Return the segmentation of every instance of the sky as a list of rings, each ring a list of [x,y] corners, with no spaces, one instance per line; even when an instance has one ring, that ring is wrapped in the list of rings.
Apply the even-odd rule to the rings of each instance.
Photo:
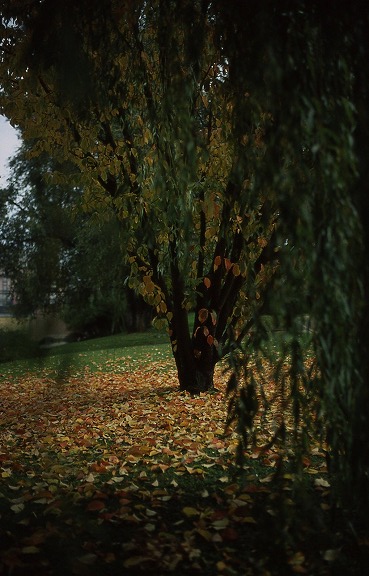
[[[9,175],[9,170],[7,165],[9,158],[13,156],[21,143],[17,135],[16,130],[12,127],[4,116],[0,116],[0,188],[6,186],[6,180]]]

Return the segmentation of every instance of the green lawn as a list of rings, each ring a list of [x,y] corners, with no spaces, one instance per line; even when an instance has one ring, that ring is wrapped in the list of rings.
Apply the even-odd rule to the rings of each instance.
[[[11,374],[22,374],[36,370],[48,371],[52,373],[65,372],[71,373],[87,368],[93,371],[100,371],[119,372],[122,362],[145,363],[152,361],[168,360],[171,356],[169,339],[166,333],[153,328],[145,333],[120,334],[76,342],[64,343],[60,345],[42,348],[36,343],[28,340],[21,331],[3,332],[0,336],[3,340],[3,344],[7,349],[7,357],[14,357],[15,361],[1,362],[0,371],[4,376]]]

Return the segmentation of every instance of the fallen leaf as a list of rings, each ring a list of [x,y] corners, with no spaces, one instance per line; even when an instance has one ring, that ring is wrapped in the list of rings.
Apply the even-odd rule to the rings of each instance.
[[[130,568],[151,561],[151,557],[139,556],[132,556],[132,557],[128,559],[123,562],[123,566],[126,568]]]
[[[93,500],[89,502],[86,509],[89,511],[98,511],[102,510],[106,507],[106,503],[104,501],[98,500]]]
[[[189,517],[195,516],[199,515],[200,512],[196,509],[192,507],[184,507],[182,510],[185,515]]]
[[[24,554],[36,554],[40,553],[40,549],[37,547],[33,545],[32,545],[21,548],[21,553]]]
[[[97,555],[93,553],[89,553],[79,557],[78,560],[81,564],[88,565],[92,565],[96,562],[97,558]]]
[[[325,551],[323,555],[323,559],[328,562],[332,562],[336,560],[340,554],[340,550],[338,549],[329,549]]]
[[[329,488],[330,487],[330,483],[326,480],[322,478],[316,478],[314,481],[314,485],[317,487]]]

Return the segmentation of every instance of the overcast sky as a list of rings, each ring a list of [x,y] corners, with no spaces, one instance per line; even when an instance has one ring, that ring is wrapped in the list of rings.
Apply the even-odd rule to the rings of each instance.
[[[18,138],[17,133],[14,129],[8,122],[6,118],[0,115],[0,188],[5,186],[7,178],[9,174],[9,170],[7,164],[9,158],[13,156],[17,149],[20,145],[20,141]]]

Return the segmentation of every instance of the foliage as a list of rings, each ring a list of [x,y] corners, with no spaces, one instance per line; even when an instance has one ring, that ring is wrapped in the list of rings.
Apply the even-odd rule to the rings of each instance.
[[[360,80],[367,69],[368,57],[364,36],[368,17],[360,18],[357,6],[340,6],[333,19],[320,3],[301,3],[300,10],[295,10],[288,1],[278,10],[254,11],[253,3],[239,9],[236,30],[230,15],[235,6],[231,1],[224,10],[221,25],[227,28],[229,50],[242,57],[245,72],[252,68],[251,81],[256,81],[258,102],[272,114],[274,124],[266,139],[266,168],[257,176],[275,192],[278,209],[279,269],[265,303],[277,323],[282,323],[290,334],[281,361],[275,363],[275,380],[278,384],[278,398],[292,407],[295,421],[294,450],[298,470],[314,429],[328,439],[328,460],[336,488],[335,497],[338,505],[360,509],[362,520],[367,523],[369,466],[368,451],[368,320],[368,197],[367,182],[368,88]],[[252,409],[255,386],[263,386],[262,369],[257,379],[248,369],[250,352],[255,351],[262,358],[266,333],[261,319],[254,324],[255,337],[236,350],[242,354],[242,364],[235,358],[235,375],[245,375],[246,387],[239,378],[230,380],[233,408],[239,412],[245,442],[252,431]],[[316,357],[316,369],[307,371],[303,362],[304,354],[297,318],[302,309],[311,319],[313,351]],[[260,74],[250,64],[259,49],[263,55],[264,68]],[[287,440],[283,420],[275,439]],[[280,370],[283,365],[289,366],[289,378],[284,377]],[[238,111],[241,123],[247,112],[240,106]],[[242,44],[241,39],[250,37],[253,42]]]
[[[2,328],[0,331],[0,363],[13,361],[26,358],[35,357],[39,352],[38,345],[30,340],[28,336],[23,329],[6,329]]]

